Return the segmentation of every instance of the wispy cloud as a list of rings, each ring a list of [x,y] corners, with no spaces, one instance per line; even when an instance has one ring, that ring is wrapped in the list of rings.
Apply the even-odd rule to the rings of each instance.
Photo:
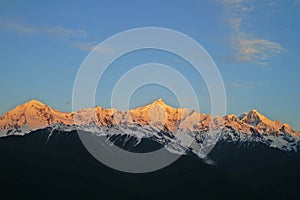
[[[88,35],[86,31],[85,30],[77,29],[71,29],[60,26],[40,26],[30,25],[9,20],[0,16],[0,29],[4,30],[3,29],[16,32],[17,33],[26,35],[41,34],[48,35],[48,36],[61,38],[68,39],[72,39],[70,42],[70,46],[77,49],[84,51],[90,51],[94,49],[98,43],[99,42],[91,41],[86,41],[84,42],[79,40],[86,40]],[[109,45],[105,45],[100,48],[97,49],[98,52],[107,55],[116,53],[116,49],[113,46]]]
[[[87,36],[87,35],[86,31],[79,29],[69,29],[64,27],[58,26],[51,26],[53,27],[45,26],[37,26],[19,23],[5,19],[1,18],[3,19],[0,19],[1,27],[3,29],[11,30],[22,34],[46,34],[51,36],[62,37],[74,37],[83,38]]]
[[[96,47],[97,43],[95,42],[74,42],[72,46],[79,49],[83,51],[90,51],[94,49]]]
[[[237,45],[238,51],[237,59],[240,61],[253,61],[258,63],[262,65],[267,65],[270,58],[285,51],[285,49],[278,43],[263,39],[253,38],[244,38],[240,37],[237,41]]]
[[[73,42],[73,47],[77,48],[83,51],[91,51],[95,48],[98,43],[96,42],[75,42],[74,44]],[[116,48],[112,47],[114,46],[109,45],[103,45],[97,48],[97,52],[103,54],[108,55],[117,53]]]
[[[229,86],[232,88],[240,90],[248,90],[255,89],[255,88],[263,86],[263,83],[258,83],[247,81],[237,82],[233,82],[233,81],[229,83]]]
[[[64,27],[58,26],[37,26],[20,23],[3,18],[0,17],[0,28],[16,32],[16,33],[25,34],[45,34],[49,36],[63,38],[72,38],[78,40],[87,38],[87,33],[85,30],[77,29],[69,29]],[[79,49],[83,51],[90,51],[94,49],[98,43],[94,41],[90,42],[91,41],[84,42],[80,41],[76,42],[75,43],[73,39],[73,42],[71,42],[71,47]],[[110,45],[101,45],[103,46],[97,48],[97,52],[107,55],[116,53],[116,49],[112,46]]]
[[[250,17],[251,12],[255,9],[254,2],[253,0],[220,0],[224,8],[226,19],[231,29],[233,34],[232,39],[232,44],[235,50],[236,50],[235,59],[240,62],[252,62],[257,63],[263,65],[267,65],[269,60],[274,56],[286,51],[279,43],[258,37],[254,36],[247,28],[246,20]]]

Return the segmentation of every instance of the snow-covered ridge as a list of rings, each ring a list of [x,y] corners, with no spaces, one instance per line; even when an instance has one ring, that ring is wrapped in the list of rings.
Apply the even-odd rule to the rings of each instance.
[[[9,111],[0,118],[0,136],[17,135],[23,135],[35,130],[49,127],[61,129],[67,131],[79,129],[100,134],[105,132],[105,134],[121,134],[132,135],[138,138],[147,137],[151,137],[167,146],[181,151],[185,151],[189,147],[181,141],[183,135],[191,140],[195,140],[200,145],[204,138],[210,137],[210,133],[217,132],[221,133],[220,140],[229,140],[235,142],[262,142],[269,146],[287,150],[296,150],[299,145],[300,132],[295,131],[287,124],[277,121],[272,121],[257,111],[253,110],[238,117],[233,114],[221,117],[214,117],[210,115],[198,113],[195,109],[191,111],[185,108],[174,108],[167,105],[161,98],[148,105],[127,111],[119,111],[115,109],[105,109],[101,107],[80,110],[75,112],[66,113],[55,110],[48,106],[36,100],[32,100]]]

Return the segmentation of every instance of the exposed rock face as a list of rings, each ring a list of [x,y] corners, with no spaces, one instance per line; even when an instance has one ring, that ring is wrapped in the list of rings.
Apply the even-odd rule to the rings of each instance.
[[[75,112],[66,113],[55,110],[48,106],[36,100],[32,100],[24,104],[19,106],[3,115],[0,119],[0,135],[3,136],[13,134],[17,134],[22,135],[31,131],[47,127],[58,123],[70,126],[87,126],[91,123],[101,127],[110,127],[114,125],[133,126],[150,126],[155,127],[161,130],[166,130],[174,133],[179,129],[183,131],[199,133],[217,129],[222,130],[227,130],[242,134],[281,135],[300,136],[300,133],[295,131],[287,124],[277,121],[273,121],[264,116],[257,111],[253,110],[238,117],[232,114],[222,117],[215,117],[205,114],[201,114],[194,110],[191,111],[185,108],[174,108],[166,104],[162,99],[158,99],[151,104],[128,111],[119,111],[115,109],[105,109],[101,107],[80,110]]]
[[[32,100],[19,106],[3,115],[0,119],[0,130],[4,131],[7,130],[11,130],[14,128],[19,129],[19,131],[34,130],[46,127],[52,124],[58,123],[62,123],[68,125],[74,124],[73,123],[72,113],[65,113],[55,110],[44,104],[36,100]]]

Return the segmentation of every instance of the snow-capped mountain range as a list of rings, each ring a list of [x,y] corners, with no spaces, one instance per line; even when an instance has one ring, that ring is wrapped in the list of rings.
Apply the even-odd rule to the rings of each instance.
[[[66,113],[55,110],[48,106],[36,100],[32,100],[11,110],[3,115],[0,119],[0,137],[12,135],[24,135],[38,129],[58,129],[63,131],[82,130],[99,135],[108,137],[116,135],[122,135],[133,136],[138,139],[145,138],[149,138],[162,144],[171,152],[185,154],[188,150],[200,155],[203,145],[213,145],[215,140],[246,144],[259,142],[271,147],[287,151],[297,151],[300,146],[300,132],[294,131],[290,126],[279,121],[273,121],[269,119],[255,110],[245,113],[240,116],[230,115],[214,117],[208,114],[203,114],[193,110],[191,111],[185,108],[174,108],[166,104],[162,99],[159,99],[148,105],[127,111],[120,111],[113,108],[107,109],[100,107],[79,110],[75,112]]]

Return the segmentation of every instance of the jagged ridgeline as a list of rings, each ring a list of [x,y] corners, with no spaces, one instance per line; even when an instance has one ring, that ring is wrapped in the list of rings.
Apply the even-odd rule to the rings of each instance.
[[[300,199],[299,187],[300,173],[299,132],[294,131],[289,125],[276,121],[272,121],[255,110],[245,113],[238,117],[234,115],[216,117],[182,108],[174,108],[167,105],[160,99],[151,104],[128,111],[119,111],[115,109],[104,109],[100,107],[85,109],[69,113],[63,113],[35,100],[25,103],[6,113],[0,120],[0,127],[1,133],[0,144],[1,198],[6,199],[136,199],[273,199]],[[171,155],[180,154],[180,158],[167,167],[152,173],[140,174],[130,174],[117,171],[110,168],[93,158],[85,148],[80,140],[77,130],[104,138],[108,145],[112,143],[127,151],[136,152],[150,152],[157,149],[166,148]],[[207,139],[216,132],[221,133],[217,143],[208,156],[208,160],[213,161],[214,165],[208,164],[207,160],[199,159],[199,150]],[[181,140],[180,135],[195,141],[192,145]]]
[[[198,150],[203,147],[203,141],[211,137],[211,133],[219,133],[219,141],[224,140],[239,143],[261,143],[269,147],[276,148],[287,151],[297,151],[299,146],[300,132],[294,131],[290,126],[279,121],[273,121],[269,119],[255,110],[245,113],[238,117],[232,114],[220,117],[214,117],[208,114],[199,113],[194,110],[189,110],[185,108],[174,108],[166,104],[162,99],[159,99],[148,105],[127,111],[120,111],[113,108],[107,109],[100,107],[79,110],[75,112],[66,113],[55,110],[48,106],[36,100],[32,100],[24,104],[19,106],[3,115],[0,120],[0,134],[2,137],[12,135],[24,135],[33,131],[46,128],[56,129],[61,130],[66,132],[78,129],[91,133],[108,137],[113,139],[118,135],[124,135],[127,137],[134,137],[137,145],[145,138],[153,140],[164,146],[172,153],[186,154],[188,150],[198,154]],[[196,142],[192,145],[179,138],[183,135]]]

